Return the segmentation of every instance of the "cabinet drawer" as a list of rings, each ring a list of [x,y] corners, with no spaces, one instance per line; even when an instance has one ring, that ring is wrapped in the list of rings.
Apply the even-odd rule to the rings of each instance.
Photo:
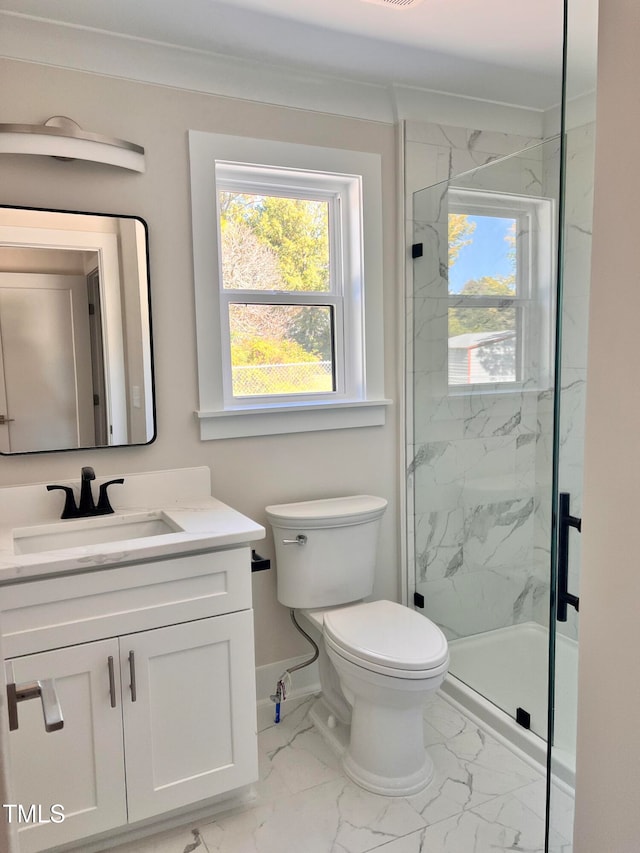
[[[250,548],[244,547],[116,568],[111,568],[10,586],[2,590],[2,633],[5,656],[10,657],[193,620],[251,608]]]

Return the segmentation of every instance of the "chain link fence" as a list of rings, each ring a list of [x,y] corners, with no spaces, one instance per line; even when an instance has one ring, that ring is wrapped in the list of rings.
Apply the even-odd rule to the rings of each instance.
[[[332,361],[328,361],[232,366],[233,396],[272,395],[294,393],[308,393],[334,391],[333,380]]]

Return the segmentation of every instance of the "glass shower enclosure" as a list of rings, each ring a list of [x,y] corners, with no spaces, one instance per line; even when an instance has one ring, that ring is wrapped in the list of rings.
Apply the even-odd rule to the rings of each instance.
[[[538,735],[546,739],[553,418],[553,380],[560,144],[553,139],[414,194],[414,227],[412,371],[413,427],[410,470],[416,602],[424,598],[424,613],[444,630],[450,642],[452,675]]]
[[[544,764],[550,721],[553,727],[551,806],[566,824],[564,838],[570,834],[575,755],[578,613],[569,605],[565,621],[557,623],[556,554],[559,492],[567,494],[572,517],[581,515],[582,472],[593,157],[593,124],[584,125],[553,138],[413,194],[412,288],[408,298],[407,429],[407,494],[409,585],[410,603],[441,627],[449,640],[451,661],[446,691],[499,732]],[[579,535],[572,529],[567,589],[579,595]],[[550,650],[552,666],[551,701],[549,695]]]

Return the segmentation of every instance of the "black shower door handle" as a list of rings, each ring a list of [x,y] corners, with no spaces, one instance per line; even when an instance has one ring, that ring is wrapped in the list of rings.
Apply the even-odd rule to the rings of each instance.
[[[557,597],[557,622],[567,622],[567,606],[571,605],[579,612],[579,598],[568,591],[569,551],[569,534],[571,526],[581,533],[582,519],[572,516],[570,512],[570,493],[560,493],[559,498],[558,564]]]

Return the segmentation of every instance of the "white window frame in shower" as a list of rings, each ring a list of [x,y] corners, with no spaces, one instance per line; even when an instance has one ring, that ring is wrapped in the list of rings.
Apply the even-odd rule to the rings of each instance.
[[[221,134],[190,131],[192,216],[200,402],[198,414],[201,440],[383,425],[390,400],[384,398],[382,211],[381,155]],[[333,247],[341,250],[335,260],[336,279],[326,301],[321,294],[275,294],[264,291],[251,291],[251,300],[265,303],[319,301],[336,305],[335,314],[338,318],[334,355],[338,360],[335,392],[249,399],[232,396],[228,324],[229,304],[238,299],[238,292],[225,292],[222,283],[217,206],[218,190],[242,186],[265,192],[332,199]]]
[[[508,218],[516,220],[516,291],[514,297],[449,294],[449,309],[471,308],[512,307],[516,309],[516,379],[486,383],[464,383],[448,384],[449,395],[500,393],[508,391],[542,390],[550,387],[552,371],[553,288],[555,265],[555,203],[553,199],[471,189],[450,188],[448,194],[448,213]]]

